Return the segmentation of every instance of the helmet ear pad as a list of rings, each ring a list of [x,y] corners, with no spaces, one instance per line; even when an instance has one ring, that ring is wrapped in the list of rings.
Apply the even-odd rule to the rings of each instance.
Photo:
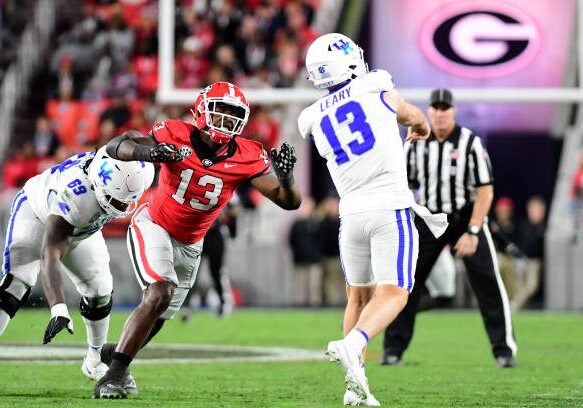
[[[198,129],[203,130],[206,126],[207,120],[205,112],[205,103],[203,94],[201,93],[197,98],[195,102],[193,112],[195,120],[195,125]]]

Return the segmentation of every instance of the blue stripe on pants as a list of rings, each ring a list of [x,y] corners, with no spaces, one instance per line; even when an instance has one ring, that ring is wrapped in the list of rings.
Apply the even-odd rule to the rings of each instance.
[[[403,264],[405,240],[404,234],[404,230],[402,222],[401,214],[401,210],[396,210],[397,225],[399,233],[399,243],[397,263],[397,274],[398,286],[402,288],[404,287],[404,275]]]
[[[12,238],[14,226],[14,222],[17,214],[23,202],[27,200],[26,196],[21,190],[21,193],[18,193],[13,202],[11,215],[9,222],[8,232],[5,245],[4,255],[3,274],[7,274],[10,273],[10,253],[9,249],[12,242]],[[14,205],[16,202],[16,206]]]
[[[407,218],[407,222],[409,238],[408,264],[408,280],[407,291],[411,291],[413,284],[412,270],[413,248],[413,236],[411,218],[411,209],[406,209]]]

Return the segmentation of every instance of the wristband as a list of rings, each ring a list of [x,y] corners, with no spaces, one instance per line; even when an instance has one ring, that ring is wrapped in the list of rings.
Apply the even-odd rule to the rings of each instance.
[[[51,317],[60,316],[66,317],[70,319],[68,309],[65,303],[58,303],[51,307]]]

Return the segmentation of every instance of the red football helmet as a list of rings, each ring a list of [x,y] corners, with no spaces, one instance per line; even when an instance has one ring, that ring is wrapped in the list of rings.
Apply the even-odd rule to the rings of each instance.
[[[214,142],[223,144],[229,142],[231,138],[241,133],[248,120],[250,111],[248,103],[243,93],[239,87],[229,82],[216,82],[206,88],[197,98],[192,111],[195,121],[195,125],[198,129],[208,131],[209,136]]]

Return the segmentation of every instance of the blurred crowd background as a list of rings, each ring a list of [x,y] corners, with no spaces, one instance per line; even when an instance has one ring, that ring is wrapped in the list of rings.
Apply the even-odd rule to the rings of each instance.
[[[154,102],[158,81],[158,33],[157,29],[158,5],[156,1],[126,1],[74,0],[58,11],[61,15],[46,67],[35,79],[30,97],[18,115],[18,123],[11,141],[10,151],[4,165],[3,184],[5,188],[19,188],[25,180],[75,152],[94,149],[125,130],[134,129],[147,133],[153,123],[168,118],[190,119],[189,106],[160,106]],[[176,10],[175,51],[175,87],[180,88],[200,88],[217,81],[231,81],[245,88],[268,88],[289,86],[295,79],[303,63],[302,56],[306,47],[317,35],[309,26],[316,1],[193,1],[180,1]],[[1,2],[0,26],[3,48],[12,52],[2,52],[2,68],[9,65],[18,46],[19,36],[35,1],[6,0]],[[261,141],[267,149],[279,143],[278,107],[253,106],[250,120],[243,136]]]
[[[9,139],[7,154],[2,164],[0,211],[4,231],[12,198],[28,179],[77,152],[95,149],[126,130],[135,129],[147,134],[153,123],[168,118],[179,118],[190,121],[189,106],[157,104],[155,98],[158,82],[158,2],[153,0],[70,0],[59,6],[55,30],[43,65],[32,78],[28,95],[17,107],[13,132],[0,137]],[[232,204],[241,210],[218,227],[227,244],[224,276],[230,276],[231,301],[238,305],[338,306],[345,302],[344,283],[338,253],[338,201],[320,161],[308,154],[311,184],[304,189],[307,197],[301,207],[275,236],[265,232],[264,220],[278,213],[256,211],[267,204],[248,186],[243,186]],[[312,23],[321,0],[176,0],[174,77],[176,88],[189,89],[203,87],[215,81],[231,81],[244,88],[265,89],[291,87],[303,74],[303,59],[307,46],[319,34]],[[503,174],[511,165],[493,153],[493,165],[500,184],[490,219],[500,257],[501,271],[514,308],[543,307],[544,237],[552,187],[544,183],[540,190],[514,196]],[[15,60],[24,29],[33,17],[36,0],[0,0],[0,79]],[[444,252],[444,261],[436,272],[435,286],[428,288],[426,307],[445,306],[465,307],[474,305],[461,271],[463,265]],[[242,137],[258,140],[268,149],[290,138],[282,135],[283,105],[252,105],[250,119]],[[117,305],[134,303],[139,294],[128,262],[124,264],[126,219],[109,224],[104,231],[114,249],[111,258],[117,258],[116,295]],[[573,220],[573,240],[583,240],[583,161],[582,155],[579,167],[572,177],[570,213],[566,215]],[[268,286],[286,293],[262,298],[259,280],[252,272],[258,269],[270,269],[274,281]],[[202,269],[199,278],[204,306],[206,290],[212,287]],[[558,152],[550,167],[556,175]],[[32,303],[43,304],[39,292]],[[278,252],[285,251],[283,267]],[[282,269],[290,270],[289,274],[278,275]],[[504,146],[499,144],[491,148],[502,150]],[[259,268],[251,261],[265,263]],[[366,31],[362,43],[367,43]],[[241,277],[239,269],[246,271]]]

